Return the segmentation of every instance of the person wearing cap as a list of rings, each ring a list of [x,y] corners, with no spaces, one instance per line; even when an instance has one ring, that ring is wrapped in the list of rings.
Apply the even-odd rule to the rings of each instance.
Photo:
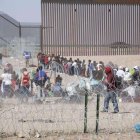
[[[113,104],[114,110],[113,114],[114,113],[118,113],[119,111],[119,109],[116,95],[115,90],[116,89],[115,85],[115,81],[114,77],[113,70],[111,67],[107,66],[106,68],[105,66],[105,71],[106,77],[104,81],[105,86],[106,84],[107,89],[107,93],[105,94],[104,103],[104,107],[102,112],[108,112],[109,104],[109,102],[111,99]]]

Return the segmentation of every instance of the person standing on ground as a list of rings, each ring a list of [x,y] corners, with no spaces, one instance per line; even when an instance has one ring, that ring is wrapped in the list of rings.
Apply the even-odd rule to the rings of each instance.
[[[31,93],[33,93],[33,83],[35,79],[34,79],[36,75],[36,71],[34,67],[30,72],[30,83],[31,89]]]
[[[92,77],[93,65],[91,62],[91,60],[88,60],[88,64],[87,73],[87,77]]]
[[[84,76],[85,77],[86,68],[86,64],[84,59],[81,64],[81,76]]]
[[[25,63],[26,67],[29,67],[29,61],[31,58],[31,52],[24,51],[23,55],[25,59]]]
[[[29,89],[30,85],[30,77],[28,71],[25,69],[22,74],[21,79],[21,85],[28,89]]]
[[[0,54],[0,69],[2,69],[2,56],[3,56],[1,52]]]
[[[12,97],[13,95],[12,80],[11,82],[12,78],[12,75],[9,71],[9,70],[4,69],[4,73],[1,75],[2,83],[1,89],[2,93],[2,97]]]
[[[115,83],[115,78],[113,73],[113,69],[112,71],[111,67],[107,66],[106,68],[105,66],[105,71],[106,77],[104,81],[104,82],[107,87],[107,92],[105,96],[104,103],[104,107],[102,112],[108,112],[109,104],[110,99],[111,99],[113,104],[114,110],[113,114],[114,113],[118,113],[119,111],[117,99],[115,91],[116,90]]]
[[[45,97],[44,90],[45,82],[46,82],[48,78],[46,72],[44,71],[42,66],[39,66],[36,74],[36,77],[35,77],[37,85],[40,87],[40,92],[38,96],[40,98],[41,97]]]

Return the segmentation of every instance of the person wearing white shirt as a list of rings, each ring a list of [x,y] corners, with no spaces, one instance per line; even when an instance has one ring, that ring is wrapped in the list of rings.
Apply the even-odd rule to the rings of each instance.
[[[132,77],[130,73],[128,68],[125,68],[125,72],[124,79],[125,82],[130,83],[132,79]]]
[[[11,82],[12,76],[12,74],[11,74],[6,71],[4,71],[4,72],[1,76],[2,81],[1,90],[4,96],[11,95],[11,91],[12,87],[11,88],[12,80]],[[9,92],[10,92],[10,93],[9,94]]]
[[[5,73],[1,75],[1,78],[4,80],[2,80],[5,84],[6,85],[11,85],[11,83],[12,75],[9,73]]]
[[[116,73],[117,76],[123,78],[124,78],[125,74],[125,71],[124,73],[123,69],[121,65]]]
[[[72,64],[72,70],[74,75],[78,75],[79,74],[78,71],[78,67],[76,59]]]
[[[76,69],[77,65],[77,62],[75,60],[72,64],[72,67],[73,65]]]

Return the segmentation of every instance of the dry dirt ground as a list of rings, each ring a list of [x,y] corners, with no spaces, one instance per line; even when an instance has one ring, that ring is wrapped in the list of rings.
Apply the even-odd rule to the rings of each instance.
[[[130,102],[121,102],[121,99],[119,103],[120,112],[117,114],[110,113],[113,111],[112,104],[110,102],[110,108],[109,113],[104,113],[100,112],[99,121],[99,131],[98,135],[95,134],[96,118],[96,96],[92,96],[92,100],[88,104],[88,108],[87,131],[88,133],[83,134],[84,126],[84,102],[80,104],[75,103],[71,103],[62,99],[53,97],[47,98],[45,102],[41,103],[34,103],[32,98],[29,99],[29,103],[23,104],[19,103],[17,99],[14,98],[10,99],[5,99],[1,101],[0,112],[0,139],[14,140],[18,139],[33,140],[37,139],[46,140],[140,140],[140,133],[136,133],[134,130],[134,125],[140,121],[140,104],[132,101]],[[78,57],[82,60],[85,59],[87,62],[90,58],[92,60],[101,61],[100,60],[106,63],[109,61],[111,61],[116,64],[129,67],[132,67],[140,64],[140,58],[137,54],[137,56],[107,56],[93,57],[95,56],[90,57],[86,56],[87,57]],[[4,58],[3,63],[9,62],[14,65],[14,69],[18,71],[25,66],[24,64],[24,60],[15,59],[11,58]],[[64,79],[65,84],[75,80],[75,78],[66,76],[62,79]],[[103,103],[103,97],[101,97],[100,104],[100,110],[102,109]],[[36,58],[31,62],[37,65]],[[74,59],[79,58],[77,57],[71,57]],[[22,136],[24,138],[18,138]],[[2,74],[2,69],[0,71]]]
[[[10,99],[6,99],[1,103],[0,114],[1,119],[0,120],[0,135],[1,139],[6,139],[10,140],[19,139],[19,137],[24,137],[21,139],[32,139],[63,140],[90,140],[94,139],[103,140],[140,140],[140,133],[135,133],[133,126],[140,121],[140,108],[139,103],[128,102],[130,103],[119,102],[120,113],[116,114],[111,113],[113,110],[111,102],[110,107],[109,113],[104,113],[100,112],[99,121],[99,128],[98,137],[95,133],[96,119],[96,98],[89,102],[88,105],[87,133],[85,134],[83,133],[84,127],[84,103],[79,104],[67,102],[58,98],[51,97],[53,98],[46,99],[48,100],[42,104],[36,103],[32,103],[31,98],[29,103],[23,104],[18,103],[15,98]],[[103,99],[101,96],[100,105],[100,110],[103,103]],[[36,138],[38,134],[40,138]]]

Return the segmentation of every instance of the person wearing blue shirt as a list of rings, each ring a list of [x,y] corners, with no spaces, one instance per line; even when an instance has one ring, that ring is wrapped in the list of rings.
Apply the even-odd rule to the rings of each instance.
[[[29,67],[29,59],[31,59],[31,52],[24,51],[23,55],[25,59],[26,68],[27,67]]]
[[[45,74],[45,70],[44,72],[42,66],[39,66],[36,72],[37,72],[35,77],[35,81],[36,85],[38,85],[40,88],[40,92],[38,96],[40,98],[41,97],[45,97],[44,91],[43,90],[45,83],[48,78],[46,72]]]
[[[37,77],[36,77],[38,82],[41,87],[44,87],[45,83],[47,79],[47,76],[45,70],[44,72],[42,66],[39,66],[38,68],[38,72]]]

